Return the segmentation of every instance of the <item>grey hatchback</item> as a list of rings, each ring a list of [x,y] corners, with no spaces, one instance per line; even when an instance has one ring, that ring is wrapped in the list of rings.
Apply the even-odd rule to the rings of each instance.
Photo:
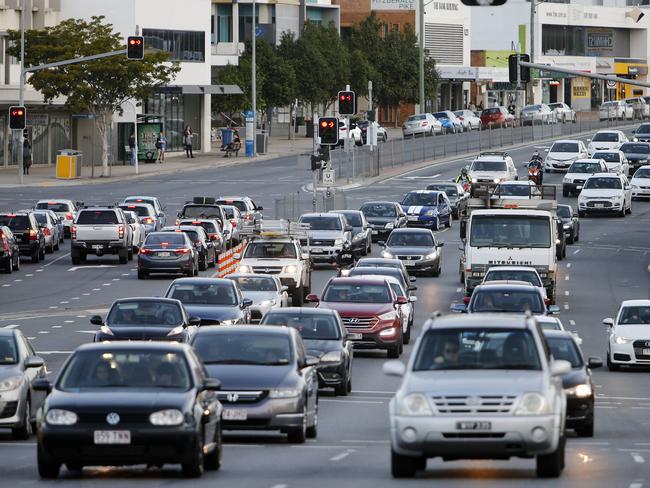
[[[445,243],[438,241],[432,231],[428,229],[418,229],[408,228],[406,229],[395,229],[390,235],[386,243],[380,242],[378,243],[385,246],[381,253],[384,258],[397,258],[403,261],[407,268],[411,272],[425,272],[435,277],[439,276],[441,272],[442,262],[441,248]]]

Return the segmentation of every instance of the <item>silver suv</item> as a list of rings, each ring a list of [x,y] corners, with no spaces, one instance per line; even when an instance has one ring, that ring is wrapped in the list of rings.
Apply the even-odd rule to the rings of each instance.
[[[508,459],[512,457],[536,457],[537,475],[541,477],[559,477],[564,467],[566,403],[561,376],[572,370],[569,362],[553,359],[538,322],[533,317],[496,314],[474,314],[467,316],[433,317],[426,322],[407,366],[397,360],[384,363],[384,374],[403,377],[402,383],[390,403],[391,458],[392,475],[397,478],[413,477],[417,471],[425,469],[427,458],[440,457],[444,460],[471,459]]]

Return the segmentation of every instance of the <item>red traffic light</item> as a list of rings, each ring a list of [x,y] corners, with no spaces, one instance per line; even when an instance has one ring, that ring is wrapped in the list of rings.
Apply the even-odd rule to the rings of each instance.
[[[127,59],[144,59],[144,38],[141,36],[129,36],[127,39]]]
[[[133,46],[140,45],[142,41],[141,40],[140,38],[130,38],[129,43]]]
[[[356,114],[356,96],[355,92],[351,91],[341,91],[338,93],[339,109],[339,113],[342,115],[352,115]]]
[[[21,130],[25,129],[26,125],[26,110],[24,106],[14,106],[9,108],[9,125],[10,129],[15,130]]]
[[[15,109],[17,110],[13,110],[11,114],[13,116],[22,116],[24,113],[24,111],[20,109]]]

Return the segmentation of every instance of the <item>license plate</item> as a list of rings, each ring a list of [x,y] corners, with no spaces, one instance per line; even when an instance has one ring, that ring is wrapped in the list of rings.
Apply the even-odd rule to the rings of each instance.
[[[456,423],[456,430],[467,430],[476,431],[480,430],[484,431],[487,430],[491,430],[491,422],[483,421],[461,421]]]
[[[604,208],[604,204],[600,203],[597,203],[593,205],[595,206],[593,207],[598,208]]]
[[[409,221],[417,221],[419,217],[420,216],[414,215],[409,215],[408,218]]]
[[[417,263],[415,261],[411,261],[405,260],[407,261],[403,261],[403,262],[405,265],[406,266],[413,266]]]
[[[650,349],[642,349],[642,355],[650,355]]]
[[[165,251],[163,252],[159,252],[156,254],[160,257],[168,257],[172,254],[169,252]]]
[[[581,190],[583,188],[582,185],[577,185],[576,188],[577,190]]]
[[[223,420],[243,421],[247,420],[247,411],[243,409],[224,409],[222,415]]]
[[[92,245],[92,249],[97,249],[95,250],[103,249],[103,245]]]
[[[373,230],[371,231],[372,235],[378,235],[378,230]]]
[[[131,435],[130,431],[126,430],[120,431],[94,431],[94,444],[131,444]]]
[[[363,337],[363,335],[359,333],[348,333],[348,338],[351,340],[361,340]]]
[[[312,248],[311,247],[310,252],[315,254],[319,254],[323,253],[323,250],[320,248]]]

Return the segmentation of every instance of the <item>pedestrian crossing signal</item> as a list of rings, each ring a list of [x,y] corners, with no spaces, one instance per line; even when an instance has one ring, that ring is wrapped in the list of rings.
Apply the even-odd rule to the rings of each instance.
[[[13,106],[9,108],[9,123],[10,129],[15,130],[24,130],[26,127],[26,110],[24,106]]]
[[[320,144],[327,145],[335,145],[339,143],[339,138],[338,119],[335,117],[320,117],[318,125],[318,135],[320,138]]]
[[[355,92],[351,91],[341,91],[338,93],[339,115],[356,115],[356,96]]]
[[[127,39],[127,59],[143,60],[144,56],[144,38],[141,36],[129,36]]]

